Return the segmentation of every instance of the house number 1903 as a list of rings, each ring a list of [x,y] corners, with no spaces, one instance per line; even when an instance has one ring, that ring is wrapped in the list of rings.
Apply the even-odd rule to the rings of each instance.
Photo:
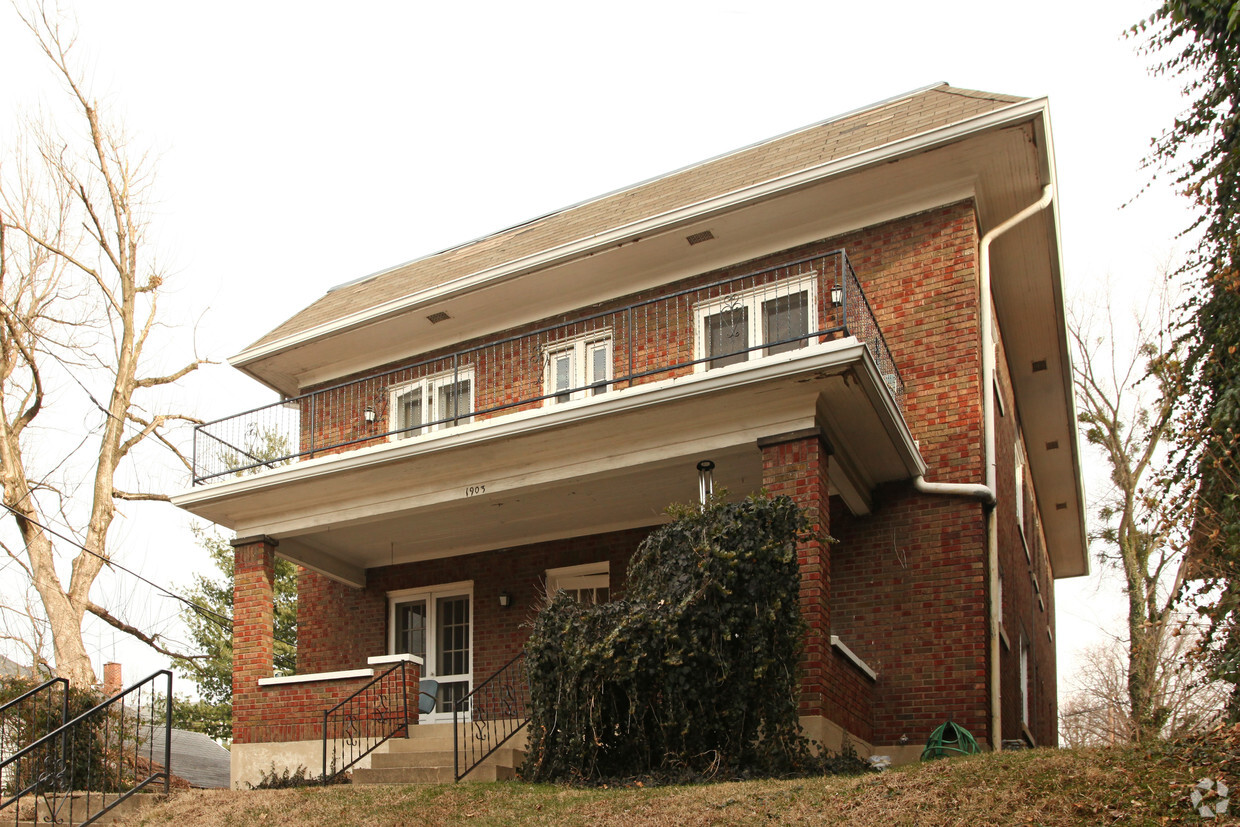
[[[465,496],[470,497],[480,495],[485,493],[485,484],[481,485],[474,485],[470,486],[465,489]]]

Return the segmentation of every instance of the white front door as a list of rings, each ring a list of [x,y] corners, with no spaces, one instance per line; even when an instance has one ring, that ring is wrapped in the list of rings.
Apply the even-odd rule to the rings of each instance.
[[[458,583],[421,590],[413,590],[389,593],[389,652],[393,654],[409,653],[423,657],[423,676],[439,681],[435,712],[420,717],[420,722],[429,723],[451,721],[454,706],[462,701],[472,688],[472,583]]]

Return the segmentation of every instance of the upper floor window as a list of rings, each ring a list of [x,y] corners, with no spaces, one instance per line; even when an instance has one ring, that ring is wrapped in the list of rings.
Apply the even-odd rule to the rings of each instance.
[[[812,273],[798,279],[776,282],[701,303],[695,307],[695,358],[707,360],[699,369],[712,369],[806,347],[808,343],[808,334],[818,326],[816,275]]]
[[[391,439],[398,440],[421,434],[426,429],[437,429],[470,422],[474,404],[473,368],[471,367],[426,377],[390,388],[389,421]]]
[[[545,393],[557,403],[578,399],[606,392],[608,384],[612,377],[612,337],[609,331],[557,343],[545,349]]]

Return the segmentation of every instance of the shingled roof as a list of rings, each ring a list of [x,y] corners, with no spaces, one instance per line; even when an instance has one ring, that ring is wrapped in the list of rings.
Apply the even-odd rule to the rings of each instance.
[[[414,294],[480,271],[639,220],[869,150],[1021,102],[1024,98],[957,88],[942,83],[848,113],[533,220],[458,247],[409,262],[335,288],[246,349],[264,347],[399,297]]]

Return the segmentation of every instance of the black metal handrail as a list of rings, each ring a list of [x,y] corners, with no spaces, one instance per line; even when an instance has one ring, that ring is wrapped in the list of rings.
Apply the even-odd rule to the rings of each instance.
[[[453,707],[454,779],[459,782],[524,727],[530,719],[530,688],[522,651],[479,685]],[[461,710],[469,710],[468,735],[461,737]]]
[[[344,382],[195,426],[193,483],[260,471],[318,455],[412,437],[468,421],[605,392],[621,392],[645,382],[708,368],[722,361],[704,345],[706,315],[723,315],[750,327],[744,344],[728,343],[727,356],[762,355],[794,346],[853,334],[868,347],[902,411],[905,389],[889,348],[844,249],[838,250],[679,290],[425,358],[373,375]],[[548,375],[552,353],[606,339],[603,376],[584,367],[585,351],[576,354],[571,385],[551,387]],[[802,329],[763,330],[765,306],[806,290],[818,311]],[[398,409],[402,387],[417,397],[404,403],[416,407],[416,422],[402,422]]]
[[[67,679],[58,677],[42,683],[0,706],[0,761],[6,760],[22,747],[39,739],[49,731],[63,725],[68,717],[69,685]],[[58,704],[56,698],[56,688],[60,688]]]
[[[94,821],[140,791],[162,781],[163,793],[168,793],[171,775],[172,674],[162,669],[34,741],[0,763],[0,778],[4,778],[6,793],[0,808],[14,807],[16,821],[42,821],[87,825]],[[23,810],[24,801],[36,811]]]
[[[409,723],[406,661],[400,661],[324,713],[323,726],[322,773],[320,779],[324,784],[330,783],[387,740],[402,733],[407,736]],[[329,742],[333,744],[329,767]]]

